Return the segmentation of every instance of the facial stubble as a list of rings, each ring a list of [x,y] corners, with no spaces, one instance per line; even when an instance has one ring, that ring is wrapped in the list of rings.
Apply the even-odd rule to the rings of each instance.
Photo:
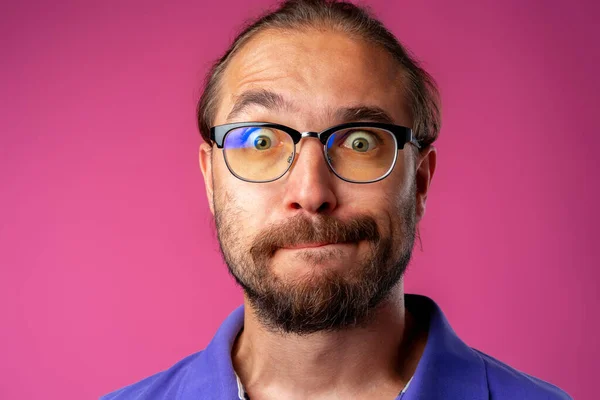
[[[414,181],[407,197],[399,200],[390,213],[387,234],[383,234],[375,219],[371,215],[362,214],[345,221],[325,214],[309,218],[300,213],[284,222],[268,226],[251,236],[244,233],[242,211],[236,204],[233,197],[223,189],[213,193],[216,229],[221,251],[230,273],[243,289],[261,324],[270,330],[301,335],[322,331],[334,331],[367,324],[373,313],[384,301],[403,276],[410,260],[415,237],[415,186]],[[320,264],[330,261],[342,250],[337,250],[301,253],[294,261],[302,260],[317,271],[294,278],[281,277],[273,271],[272,258],[278,249],[301,243],[358,243],[362,241],[370,248],[362,258],[343,268],[320,268]],[[400,223],[394,224],[393,218]]]

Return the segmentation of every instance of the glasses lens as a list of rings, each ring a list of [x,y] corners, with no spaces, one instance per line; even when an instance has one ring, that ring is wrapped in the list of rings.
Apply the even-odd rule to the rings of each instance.
[[[224,144],[224,152],[225,160],[230,170],[239,177],[245,180],[260,182],[273,180],[279,178],[288,170],[294,156],[294,143],[291,137],[285,132],[274,128],[255,126],[232,129],[226,134]]]
[[[361,127],[341,130],[331,135],[328,139],[326,146],[329,163],[337,175],[347,180],[357,182],[366,182],[379,179],[390,173],[397,155],[397,144],[395,136],[388,131],[380,128]]]

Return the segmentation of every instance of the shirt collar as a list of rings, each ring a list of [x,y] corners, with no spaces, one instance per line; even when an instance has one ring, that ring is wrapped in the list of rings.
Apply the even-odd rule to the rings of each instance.
[[[423,400],[456,398],[457,399],[472,400],[489,399],[486,371],[483,361],[476,352],[463,342],[455,333],[441,309],[434,301],[427,297],[409,294],[405,296],[406,308],[414,314],[419,319],[428,318],[429,322],[428,336],[424,351],[418,364],[409,390],[403,400]]]
[[[456,335],[439,306],[429,298],[421,295],[405,294],[406,308],[419,320],[429,321],[429,331],[426,345],[411,382],[410,387],[403,400],[426,400],[456,398],[472,400],[488,399],[486,372],[482,359]],[[231,359],[231,352],[234,341],[243,326],[244,307],[240,306],[232,312],[222,324],[210,343],[197,359],[191,373],[186,376],[186,393],[211,394],[212,398],[225,400],[238,397],[238,386]]]

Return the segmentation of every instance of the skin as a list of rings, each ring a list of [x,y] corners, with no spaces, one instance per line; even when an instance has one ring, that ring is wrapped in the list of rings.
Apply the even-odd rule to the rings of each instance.
[[[398,66],[386,52],[367,42],[334,31],[312,30],[279,32],[271,30],[258,34],[235,55],[224,74],[215,125],[244,121],[266,121],[284,124],[300,131],[320,131],[341,122],[332,117],[337,108],[361,105],[377,106],[386,111],[397,125],[412,126],[412,120],[402,94],[402,80]],[[244,329],[235,342],[232,354],[234,368],[252,399],[340,399],[345,398],[394,399],[414,373],[426,341],[426,331],[405,308],[403,284],[401,279],[391,294],[375,312],[368,325],[334,332],[319,332],[303,336],[273,332],[262,325],[246,298]],[[245,237],[249,241],[261,228],[284,221],[300,213],[310,217],[323,212],[343,220],[362,213],[371,214],[384,234],[403,229],[390,215],[401,199],[411,195],[410,186],[416,180],[415,215],[418,224],[425,212],[427,196],[436,163],[436,150],[432,145],[415,155],[412,149],[399,151],[397,163],[390,176],[378,182],[364,185],[349,183],[335,177],[328,168],[318,139],[304,138],[296,149],[298,153],[290,171],[276,182],[258,184],[241,181],[228,172],[221,150],[204,143],[200,146],[199,159],[211,211],[215,214],[215,202],[225,194]],[[310,274],[313,278],[326,268],[342,269],[367,252],[366,244],[360,243],[331,245],[320,248],[280,249],[273,255],[272,272],[283,279],[302,279]],[[290,109],[274,110],[253,105],[231,120],[226,119],[240,93],[253,89],[267,89],[281,95],[293,105]],[[319,266],[304,262],[299,252],[309,257],[312,252],[321,252],[334,245],[336,257],[324,257]]]

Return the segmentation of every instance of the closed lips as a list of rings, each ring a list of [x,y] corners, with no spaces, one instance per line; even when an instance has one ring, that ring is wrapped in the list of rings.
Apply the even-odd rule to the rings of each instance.
[[[338,245],[349,244],[352,242],[316,242],[314,243],[306,243],[291,245],[283,247],[285,249],[295,249],[310,248],[314,248],[321,247],[329,245]]]
[[[305,243],[288,246],[287,246],[283,248],[290,249],[309,248],[320,247],[331,244],[333,244],[334,243],[320,242],[318,243]]]

